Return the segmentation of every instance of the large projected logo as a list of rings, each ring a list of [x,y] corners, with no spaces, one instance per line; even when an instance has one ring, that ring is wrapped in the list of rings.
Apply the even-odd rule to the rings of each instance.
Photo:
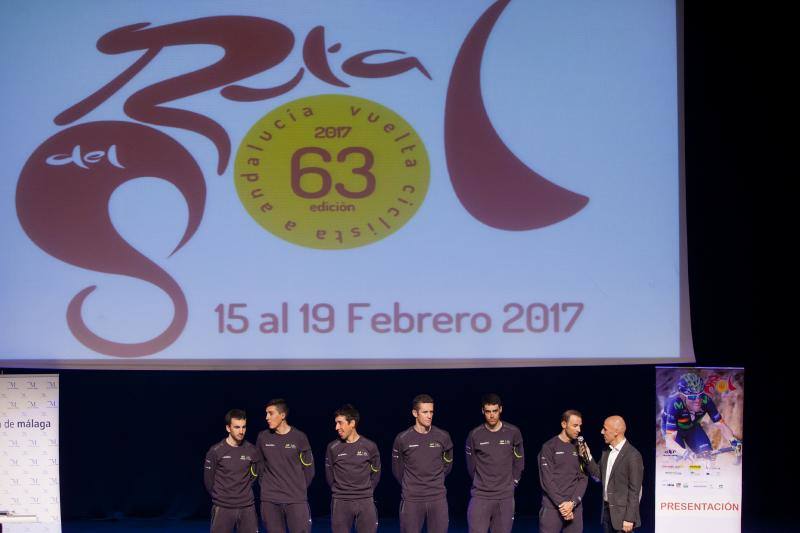
[[[485,47],[495,23],[510,0],[503,0],[495,3],[481,16],[467,36],[460,50],[452,71],[447,96],[445,118],[445,138],[448,169],[454,189],[463,206],[477,219],[490,226],[505,230],[528,230],[544,227],[563,221],[580,211],[588,202],[588,198],[560,187],[530,169],[511,152],[494,129],[483,102],[481,87],[481,65]]]
[[[91,349],[109,355],[125,357],[138,356],[158,352],[170,345],[184,329],[188,315],[187,301],[179,285],[169,274],[126,242],[113,226],[107,207],[112,194],[123,183],[144,176],[158,177],[171,183],[180,191],[187,204],[189,217],[185,232],[172,253],[179,251],[196,232],[203,214],[206,191],[203,173],[190,153],[174,139],[151,127],[127,122],[110,121],[81,124],[57,133],[37,148],[23,168],[17,188],[17,209],[20,222],[31,239],[49,254],[70,264],[99,272],[128,276],[151,283],[165,292],[173,302],[174,314],[170,325],[157,337],[141,343],[119,343],[102,338],[90,330],[83,319],[81,310],[87,298],[97,286],[86,287],[73,297],[67,309],[67,323],[75,338]]]
[[[31,240],[47,253],[64,262],[96,272],[128,276],[154,285],[169,295],[174,313],[171,322],[160,334],[142,342],[122,343],[99,336],[86,323],[83,310],[96,285],[79,290],[67,305],[66,322],[74,337],[89,349],[110,356],[137,357],[161,352],[179,338],[188,320],[189,306],[181,286],[162,266],[144,256],[115,230],[108,212],[111,195],[122,184],[141,177],[161,178],[178,188],[188,206],[189,218],[184,232],[172,253],[178,253],[196,233],[203,217],[206,194],[204,174],[194,154],[159,128],[177,128],[209,139],[216,151],[216,173],[222,175],[230,164],[231,142],[228,130],[213,117],[177,105],[191,106],[191,97],[217,89],[227,101],[256,102],[287,94],[300,84],[307,72],[320,81],[343,90],[351,86],[331,69],[332,58],[343,49],[342,43],[325,44],[325,28],[317,25],[304,37],[301,65],[294,76],[269,87],[250,87],[239,83],[288,62],[296,40],[292,30],[277,21],[247,16],[216,16],[151,27],[148,22],[124,26],[104,34],[97,42],[97,49],[104,54],[142,53],[131,65],[104,86],[55,117],[55,124],[69,127],[47,139],[30,156],[19,177],[16,202],[19,221]],[[431,169],[423,141],[401,114],[378,103],[349,95],[320,95],[277,107],[256,123],[241,144],[235,164],[235,182],[242,204],[253,218],[274,235],[298,245],[323,249],[351,249],[388,237],[409,221],[425,198]],[[501,0],[490,6],[467,35],[452,69],[445,108],[444,133],[447,164],[454,191],[464,208],[481,223],[503,230],[528,230],[554,224],[577,213],[589,199],[559,187],[528,168],[505,145],[493,127],[483,104],[480,79],[483,51],[497,19],[511,0]],[[136,91],[126,99],[121,111],[130,119],[73,124],[108,101],[169,47],[214,45],[224,51],[222,57],[207,66],[162,79]],[[359,52],[336,63],[343,73],[363,81],[412,74],[433,78],[420,60],[399,50],[378,49]]]
[[[269,232],[292,243],[319,249],[342,249],[358,247],[380,240],[401,228],[416,212],[427,192],[430,171],[425,147],[413,128],[400,116],[386,107],[366,99],[343,95],[320,95],[296,100],[273,110],[256,123],[242,141],[235,162],[234,179],[240,199],[250,215]]]

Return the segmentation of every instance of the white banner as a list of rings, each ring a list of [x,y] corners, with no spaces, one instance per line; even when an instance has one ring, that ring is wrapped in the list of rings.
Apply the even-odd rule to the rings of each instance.
[[[658,367],[656,373],[657,412],[656,419],[656,491],[655,498],[656,532],[705,533],[709,531],[720,532],[741,532],[744,371],[740,368],[722,368]]]
[[[0,375],[0,514],[0,521],[3,525],[3,531],[13,533],[61,533],[60,503],[59,448],[59,377],[55,375]]]

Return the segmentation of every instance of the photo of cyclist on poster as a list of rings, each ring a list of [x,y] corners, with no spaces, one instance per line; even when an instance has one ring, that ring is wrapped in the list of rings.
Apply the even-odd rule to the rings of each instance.
[[[688,372],[681,375],[673,387],[671,394],[665,399],[661,415],[661,430],[667,451],[677,455],[685,455],[690,452],[698,456],[704,456],[731,451],[741,454],[742,442],[725,421],[712,396],[717,389],[716,384],[720,383],[719,376],[713,376],[714,379],[705,380],[698,373]],[[719,431],[721,438],[717,446],[713,446],[707,430],[702,423],[708,414],[707,426],[715,428]],[[734,391],[736,386],[723,380],[721,388],[726,391]]]

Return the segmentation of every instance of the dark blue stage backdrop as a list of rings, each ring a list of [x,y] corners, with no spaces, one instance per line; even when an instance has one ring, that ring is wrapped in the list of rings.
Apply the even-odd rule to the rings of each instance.
[[[308,434],[317,464],[317,474],[309,491],[313,516],[327,516],[329,508],[329,492],[324,478],[323,461],[325,445],[336,437],[333,426],[333,410],[348,401],[361,411],[360,433],[378,443],[384,470],[375,496],[382,517],[397,517],[400,489],[390,470],[391,446],[396,434],[411,425],[411,398],[422,391],[436,398],[434,423],[450,432],[456,447],[454,469],[447,481],[452,520],[464,522],[470,486],[466,470],[463,447],[468,431],[482,422],[479,401],[481,393],[495,391],[504,399],[504,418],[521,428],[525,440],[526,470],[517,493],[517,512],[522,515],[535,515],[539,510],[540,494],[535,457],[542,443],[560,431],[560,413],[568,407],[583,411],[587,441],[598,454],[603,441],[599,432],[605,415],[621,412],[629,422],[629,439],[643,450],[650,487],[653,480],[652,426],[653,369],[648,366],[625,368],[578,368],[457,370],[301,372],[61,372],[62,476],[63,507],[66,517],[106,516],[114,511],[130,516],[200,517],[208,514],[209,502],[202,485],[203,461],[206,448],[226,435],[222,416],[231,406],[248,410],[248,439],[254,442],[257,432],[265,428],[262,405],[272,397],[284,397],[290,402],[290,422]],[[589,521],[598,520],[600,485],[592,483],[587,491],[586,512]],[[644,492],[643,521],[652,524],[653,491],[649,488]]]

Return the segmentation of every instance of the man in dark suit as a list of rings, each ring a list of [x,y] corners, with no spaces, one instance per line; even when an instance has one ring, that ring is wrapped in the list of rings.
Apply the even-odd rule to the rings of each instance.
[[[625,439],[626,424],[621,416],[610,416],[605,421],[601,433],[608,447],[603,451],[599,465],[592,458],[588,446],[584,446],[583,456],[588,459],[586,463],[588,469],[594,479],[601,482],[603,486],[603,506],[601,520],[605,533],[622,531],[628,533],[641,525],[639,506],[641,495],[644,468],[640,452]]]

